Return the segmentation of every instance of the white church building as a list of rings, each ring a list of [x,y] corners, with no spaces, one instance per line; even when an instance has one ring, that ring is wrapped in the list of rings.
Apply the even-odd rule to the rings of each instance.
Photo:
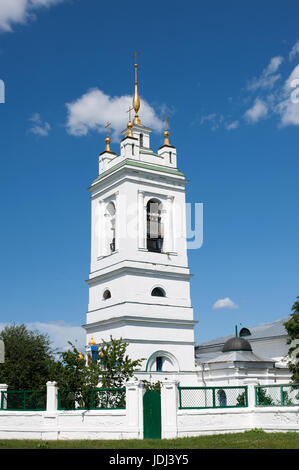
[[[63,397],[56,382],[47,382],[47,393],[31,391],[17,391],[18,405],[16,409],[14,391],[9,390],[7,384],[0,384],[0,439],[116,439],[171,438],[220,433],[241,432],[256,428],[271,432],[299,431],[299,385],[291,384],[286,358],[288,338],[283,325],[285,319],[259,327],[244,327],[238,334],[195,345],[194,334],[195,323],[190,296],[190,273],[187,255],[185,193],[187,179],[178,169],[176,148],[170,144],[166,119],[163,145],[155,152],[150,145],[150,130],[138,117],[140,104],[137,81],[137,66],[135,62],[135,90],[133,104],[135,115],[132,123],[130,117],[121,142],[119,156],[111,151],[108,123],[105,151],[99,155],[99,174],[90,186],[91,200],[91,260],[89,280],[89,304],[85,323],[87,351],[112,337],[129,343],[127,353],[132,360],[143,359],[141,369],[120,389],[107,389],[97,388],[90,390],[91,406],[87,409],[75,401],[71,410],[63,405]],[[144,380],[160,385],[160,391],[147,389]],[[3,345],[0,341],[0,364],[3,360]]]
[[[260,383],[285,382],[291,378],[286,362],[277,361],[274,354],[261,355],[254,351],[244,337],[231,342],[229,351],[223,352],[224,342],[220,349],[210,344],[213,353],[208,358],[202,354],[204,347],[195,347],[194,332],[195,321],[190,296],[190,273],[187,256],[185,195],[187,180],[178,167],[177,149],[170,142],[166,119],[163,145],[156,152],[151,148],[150,139],[151,129],[142,123],[138,115],[140,104],[137,79],[137,63],[135,63],[135,89],[132,109],[136,112],[132,123],[130,117],[121,142],[119,155],[111,152],[108,122],[107,127],[106,148],[99,156],[99,174],[89,188],[91,195],[91,263],[89,279],[89,302],[85,328],[87,336],[87,345],[96,344],[100,347],[102,340],[109,341],[110,337],[121,338],[128,343],[128,354],[133,359],[143,358],[141,370],[135,374],[140,380],[145,379],[153,382],[168,378],[177,380],[181,385],[238,384],[242,379],[254,376],[259,378]]]

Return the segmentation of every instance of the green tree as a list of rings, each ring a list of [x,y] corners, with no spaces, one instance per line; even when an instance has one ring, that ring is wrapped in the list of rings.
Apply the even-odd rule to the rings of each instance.
[[[40,390],[45,389],[47,380],[50,380],[52,367],[55,360],[49,337],[45,334],[27,329],[26,325],[17,325],[13,324],[4,328],[0,334],[0,338],[4,341],[5,347],[5,362],[0,365],[0,383],[6,383],[10,390]]]
[[[59,389],[60,403],[60,408],[73,409],[77,403],[77,407],[89,409],[91,405],[90,400],[90,389],[96,387],[99,381],[99,376],[96,365],[95,363],[91,363],[89,368],[86,365],[85,360],[80,358],[80,354],[76,347],[71,342],[67,342],[72,348],[64,352],[60,352],[60,359],[52,367],[51,379],[56,381]]]
[[[257,404],[260,406],[270,406],[275,404],[272,398],[268,395],[267,394],[266,390],[260,387],[258,387],[257,390]]]
[[[132,361],[126,353],[129,343],[123,342],[122,338],[118,339],[114,339],[110,336],[110,342],[102,341],[101,354],[97,362],[100,373],[102,388],[118,388],[123,386],[133,376],[135,371],[139,368],[144,358],[139,359]]]
[[[103,389],[121,389],[142,363],[143,359],[131,360],[126,353],[128,344],[121,339],[113,339],[111,335],[109,342],[103,341],[96,360],[92,360],[89,354],[87,365],[85,360],[80,358],[80,353],[72,343],[70,343],[71,349],[65,352],[60,352],[61,360],[56,363],[53,372],[52,378],[56,381],[60,391],[61,403],[61,407],[69,409],[76,406],[89,410],[91,406],[101,408],[124,407],[125,393],[111,391],[103,392],[94,390],[91,394],[92,389],[99,387]]]
[[[237,398],[236,402],[236,406],[246,406],[246,401],[245,390],[244,392],[238,395]]]
[[[144,387],[146,391],[153,390],[158,391],[160,394],[161,390],[161,385],[162,385],[160,381],[154,382],[150,382],[146,380],[142,380]]]
[[[287,343],[291,345],[288,354],[291,359],[289,362],[289,368],[292,373],[292,381],[299,384],[299,360],[298,362],[299,356],[299,295],[291,308],[292,314],[291,312],[290,318],[284,325],[289,335],[289,339]]]

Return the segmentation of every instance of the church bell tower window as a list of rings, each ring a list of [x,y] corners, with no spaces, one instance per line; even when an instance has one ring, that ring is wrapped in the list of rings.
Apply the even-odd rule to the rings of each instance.
[[[113,253],[115,250],[115,240],[116,232],[115,234],[116,228],[115,230],[116,224],[116,211],[115,206],[113,202],[109,202],[107,206],[106,215],[108,219],[108,227],[107,225],[108,234],[107,232],[109,248],[110,253]]]
[[[155,199],[150,199],[147,204],[147,247],[148,251],[161,253],[163,245],[163,225],[161,221],[162,204],[159,200]]]

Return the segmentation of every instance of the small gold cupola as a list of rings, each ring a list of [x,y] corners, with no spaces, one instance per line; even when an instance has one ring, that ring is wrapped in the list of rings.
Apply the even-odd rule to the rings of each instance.
[[[135,61],[134,65],[135,69],[135,88],[133,100],[133,107],[135,111],[135,113],[134,124],[141,125],[141,122],[139,118],[138,113],[140,106],[140,100],[138,92],[137,70],[138,66],[137,61],[137,55],[140,53],[136,52],[135,51],[134,57],[135,55]]]
[[[169,137],[170,134],[167,127],[167,119],[168,119],[166,115],[164,120],[165,122],[164,141],[164,144],[162,145],[165,145],[170,146]]]
[[[107,136],[105,140],[106,144],[105,152],[111,152],[110,144],[111,140],[109,136],[109,128],[111,125],[111,124],[109,121],[105,127],[107,130]]]
[[[132,139],[133,135],[132,131],[133,125],[131,121],[131,112],[134,108],[133,107],[129,107],[128,111],[127,111],[129,114],[129,120],[127,126],[127,137],[131,137]]]

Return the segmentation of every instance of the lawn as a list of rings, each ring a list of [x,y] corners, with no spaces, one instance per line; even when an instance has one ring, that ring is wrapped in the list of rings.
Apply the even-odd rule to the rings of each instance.
[[[260,430],[253,430],[242,433],[230,434],[223,434],[208,436],[191,437],[165,440],[152,440],[148,439],[142,440],[83,440],[51,441],[29,440],[0,440],[0,449],[299,449],[299,433],[292,432],[284,433],[267,433]]]

